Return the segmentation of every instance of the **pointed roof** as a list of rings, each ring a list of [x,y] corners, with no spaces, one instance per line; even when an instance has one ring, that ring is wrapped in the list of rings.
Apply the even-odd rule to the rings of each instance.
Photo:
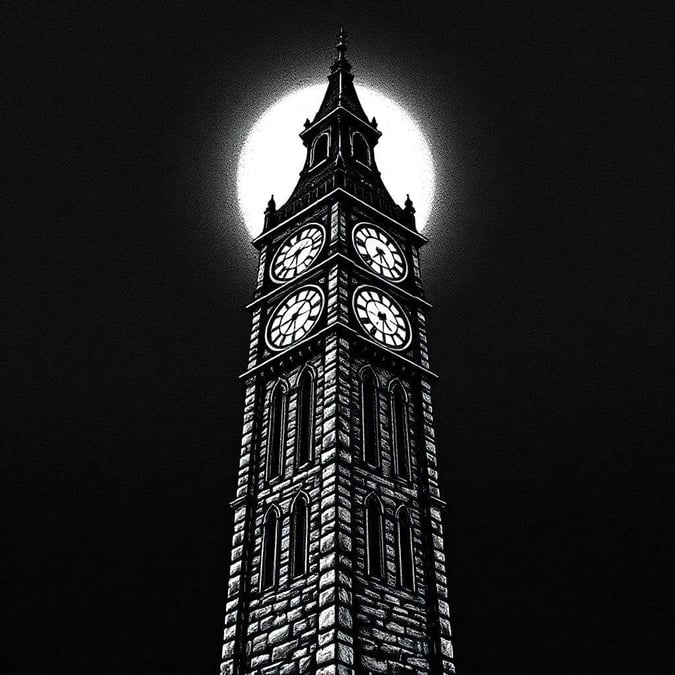
[[[368,124],[369,122],[362,107],[353,84],[353,76],[350,72],[352,67],[345,54],[347,49],[346,34],[342,27],[336,39],[336,50],[337,54],[328,77],[329,83],[327,90],[321,105],[312,122],[314,124],[338,107],[347,109]]]
[[[307,119],[299,135],[307,149],[305,164],[301,171],[296,185],[288,199],[277,209],[271,199],[265,214],[265,225],[263,233],[255,242],[261,242],[269,233],[295,215],[339,190],[374,208],[386,217],[404,226],[422,241],[424,236],[415,232],[414,211],[411,201],[407,200],[405,210],[396,204],[383,182],[376,164],[373,150],[381,135],[375,118],[369,121],[360,103],[354,87],[350,64],[345,55],[347,47],[343,29],[337,36],[337,54],[328,77],[328,87],[322,103],[312,122]],[[365,136],[371,150],[370,161],[367,165],[354,159],[353,153],[348,148],[343,152],[341,142],[355,126]],[[329,141],[328,155],[320,161],[311,165],[313,141],[330,127],[337,131]]]

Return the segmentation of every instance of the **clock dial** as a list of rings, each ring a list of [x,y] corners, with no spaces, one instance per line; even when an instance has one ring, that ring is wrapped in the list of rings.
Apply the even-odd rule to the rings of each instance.
[[[371,224],[361,223],[353,229],[353,241],[355,249],[365,264],[380,276],[393,281],[400,281],[405,277],[407,269],[405,258],[399,246],[394,239],[378,227]]]
[[[363,330],[373,339],[392,349],[404,349],[409,345],[411,338],[411,330],[409,320],[400,305],[386,293],[370,286],[361,286],[355,292],[353,298],[353,306],[355,314]]]
[[[284,240],[274,256],[271,268],[271,275],[274,280],[280,282],[288,281],[305,271],[315,262],[322,248],[325,238],[324,227],[317,223],[313,223],[297,231]]]
[[[305,286],[292,293],[279,303],[272,313],[268,323],[266,337],[268,345],[273,349],[278,350],[287,348],[307,335],[315,326],[320,316],[324,303],[324,296],[322,290],[316,286]]]

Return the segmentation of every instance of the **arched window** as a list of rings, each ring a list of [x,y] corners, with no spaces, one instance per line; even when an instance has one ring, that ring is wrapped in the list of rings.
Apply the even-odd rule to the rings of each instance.
[[[383,549],[384,545],[383,538],[383,521],[381,504],[378,498],[371,494],[367,499],[365,507],[366,527],[366,532],[367,572],[370,576],[381,579],[383,578]]]
[[[290,562],[291,576],[294,578],[305,574],[307,570],[308,560],[308,505],[305,496],[301,495],[295,500],[291,514],[290,539],[291,560]]]
[[[400,586],[410,590],[414,590],[414,565],[412,535],[410,516],[408,509],[404,507],[399,507],[397,514],[397,536],[398,558],[398,578]]]
[[[352,137],[352,149],[353,157],[360,162],[369,166],[370,166],[370,150],[367,142],[361,133],[355,132]]]
[[[410,474],[410,465],[407,422],[406,405],[405,393],[400,383],[396,383],[391,390],[392,441],[393,445],[396,473],[403,478],[409,478]]]
[[[296,445],[296,465],[301,466],[311,460],[313,443],[314,390],[312,374],[309,370],[305,370],[301,376],[298,386]]]
[[[286,392],[282,385],[277,385],[272,396],[270,411],[269,428],[268,451],[268,478],[274,478],[279,476],[282,472],[283,452],[286,405]]]
[[[264,590],[274,586],[277,580],[278,562],[280,546],[280,514],[276,508],[272,507],[267,512],[264,519],[261,570],[261,588]]]
[[[317,137],[313,143],[311,157],[311,165],[313,166],[328,157],[329,141],[329,137],[327,133],[324,133]]]
[[[378,415],[377,384],[374,373],[370,369],[366,369],[362,375],[361,387],[362,431],[363,458],[365,462],[374,466],[379,465],[378,440]]]

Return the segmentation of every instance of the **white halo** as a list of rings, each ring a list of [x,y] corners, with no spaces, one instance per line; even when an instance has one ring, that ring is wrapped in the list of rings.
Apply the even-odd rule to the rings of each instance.
[[[295,186],[306,156],[306,150],[298,136],[305,118],[314,116],[319,107],[326,89],[325,83],[297,89],[275,103],[260,116],[251,129],[243,145],[237,168],[237,192],[239,204],[247,229],[254,237],[262,231],[263,213],[271,194],[275,195],[276,205],[281,206],[290,195]],[[356,90],[367,114],[377,118],[379,129],[383,134],[375,150],[376,161],[385,185],[396,202],[402,206],[408,192],[415,203],[417,229],[424,229],[432,206],[435,185],[432,154],[420,127],[408,112],[381,92],[359,84]]]

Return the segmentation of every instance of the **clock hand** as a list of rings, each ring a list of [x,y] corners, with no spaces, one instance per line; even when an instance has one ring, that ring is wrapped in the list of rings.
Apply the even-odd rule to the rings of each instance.
[[[280,322],[280,326],[279,327],[281,331],[294,322],[297,317],[300,311],[296,311],[290,318]]]
[[[295,333],[297,326],[296,324],[298,319],[299,313],[300,312],[296,312],[291,319],[289,323],[289,333]]]
[[[383,326],[388,326],[390,325],[385,314],[382,312],[378,312],[378,318],[382,323]]]
[[[297,252],[293,254],[293,258],[295,259],[295,263],[297,264],[300,255],[304,253],[310,247],[307,245],[303,245],[298,248]]]
[[[295,313],[291,319],[292,325],[292,331],[296,331],[296,323],[300,318],[304,321],[305,315],[309,314],[309,310],[303,307],[295,312]]]

